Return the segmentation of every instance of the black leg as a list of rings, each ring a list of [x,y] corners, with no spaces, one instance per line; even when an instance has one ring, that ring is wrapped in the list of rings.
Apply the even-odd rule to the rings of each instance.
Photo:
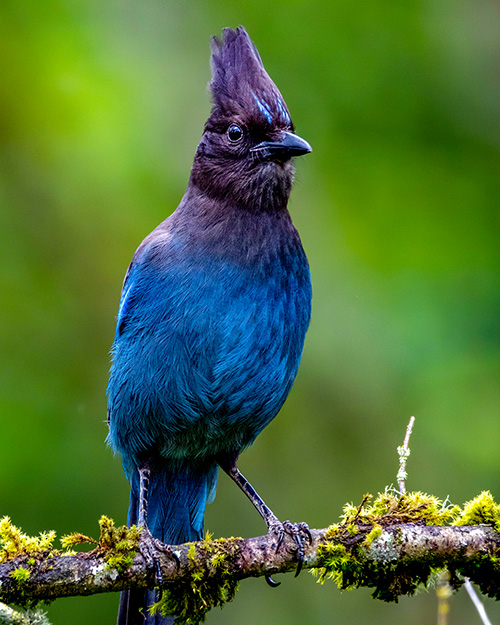
[[[147,512],[150,477],[150,471],[149,467],[145,465],[139,469],[139,502],[138,527],[147,528]]]
[[[158,553],[158,550],[162,545],[161,541],[153,537],[147,525],[147,513],[150,478],[150,470],[148,464],[144,464],[138,469],[139,475],[139,484],[138,519],[137,524],[141,529],[141,533],[139,545],[140,552],[145,559],[147,567],[153,571],[154,581],[154,586],[160,586],[163,580]]]
[[[286,532],[292,535],[297,546],[296,552],[298,564],[295,576],[299,574],[301,570],[305,554],[305,543],[307,539],[311,543],[311,536],[308,525],[304,523],[292,524],[290,521],[280,522],[278,518],[270,509],[248,481],[242,474],[237,467],[235,457],[220,463],[221,467],[246,495],[252,503],[266,524],[269,533],[275,534],[277,538],[276,552],[279,550]],[[279,584],[273,581],[270,576],[266,576],[267,583],[273,587]]]
[[[265,503],[245,477],[244,477],[235,464],[227,468],[222,466],[223,469],[246,495],[252,503],[266,524],[269,531],[273,525],[280,524],[279,520]]]

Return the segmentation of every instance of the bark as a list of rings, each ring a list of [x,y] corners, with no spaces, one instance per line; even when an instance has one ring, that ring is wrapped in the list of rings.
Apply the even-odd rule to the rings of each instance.
[[[357,549],[357,563],[360,574],[353,585],[375,586],[368,577],[374,572],[390,565],[395,572],[399,566],[424,565],[433,568],[445,568],[465,574],[481,586],[482,572],[486,566],[490,588],[485,591],[493,597],[498,591],[495,555],[500,553],[500,535],[487,525],[466,527],[428,526],[409,523],[384,526],[380,535],[368,544],[365,539],[372,526],[359,527],[357,533],[342,532],[333,538],[327,533],[327,529],[311,530],[311,540],[306,542],[303,568],[311,568],[325,565],[325,545],[344,545],[348,554]],[[48,553],[38,554],[34,565],[32,555],[28,565],[28,555],[0,564],[0,601],[22,605],[33,605],[36,601],[117,591],[154,585],[153,572],[139,552],[130,566],[122,571],[108,567],[105,550],[99,549],[71,556],[52,555]],[[172,547],[172,553],[167,550],[159,554],[164,587],[191,579],[194,570],[209,578],[215,578],[222,572],[239,580],[247,578],[288,572],[297,569],[296,544],[292,536],[286,534],[278,551],[276,537],[268,535],[248,539],[234,538],[205,541]],[[12,576],[12,571],[22,568],[29,570],[29,576],[21,582]]]

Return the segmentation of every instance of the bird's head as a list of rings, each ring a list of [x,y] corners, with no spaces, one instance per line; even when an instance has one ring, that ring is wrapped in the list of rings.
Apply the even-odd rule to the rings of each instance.
[[[294,173],[292,157],[311,152],[310,145],[294,133],[294,127],[287,107],[279,91],[265,70],[259,54],[244,28],[241,26],[235,30],[227,28],[223,30],[223,38],[213,37],[211,43],[211,57],[212,79],[209,84],[212,96],[213,106],[196,153],[191,179],[194,184],[212,197],[229,200],[252,209],[270,210],[286,206]]]

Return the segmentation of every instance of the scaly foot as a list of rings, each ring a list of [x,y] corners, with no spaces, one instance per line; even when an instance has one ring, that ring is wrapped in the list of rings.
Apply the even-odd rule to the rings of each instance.
[[[179,559],[169,546],[153,536],[147,527],[142,527],[139,543],[139,552],[145,560],[148,571],[150,571],[153,578],[155,587],[161,587],[163,583],[163,577],[161,569],[159,552],[166,553],[176,561],[176,566],[180,565]]]
[[[292,523],[288,520],[283,522],[277,521],[273,521],[268,528],[268,534],[274,534],[277,539],[276,553],[282,544],[285,533],[289,534],[293,539],[296,545],[296,556],[298,564],[295,576],[296,577],[300,574],[305,556],[305,547],[306,541],[312,542],[311,534],[308,525],[305,523]],[[275,584],[272,579],[266,577],[266,581],[271,585]]]

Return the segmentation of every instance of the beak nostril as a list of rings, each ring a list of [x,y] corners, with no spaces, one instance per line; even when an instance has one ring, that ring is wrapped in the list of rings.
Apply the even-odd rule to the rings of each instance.
[[[294,133],[288,132],[284,132],[280,141],[265,141],[252,148],[250,152],[257,153],[263,158],[268,159],[287,160],[295,156],[303,155],[312,152],[312,148],[309,143]]]

